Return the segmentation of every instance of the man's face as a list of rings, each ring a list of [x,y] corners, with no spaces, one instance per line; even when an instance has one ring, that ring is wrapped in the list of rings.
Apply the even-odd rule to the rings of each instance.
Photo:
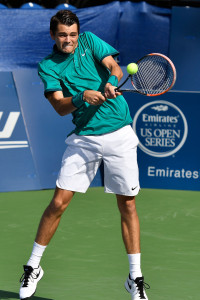
[[[64,53],[74,53],[76,48],[78,44],[78,36],[79,38],[78,32],[78,28],[77,24],[74,24],[70,26],[67,26],[62,24],[58,24],[56,33],[54,35],[52,31],[50,31],[51,37],[55,42],[57,46],[58,50]]]

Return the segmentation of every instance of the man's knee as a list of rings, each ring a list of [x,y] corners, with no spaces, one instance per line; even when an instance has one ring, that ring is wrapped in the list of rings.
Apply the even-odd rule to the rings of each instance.
[[[117,199],[119,210],[122,216],[123,215],[131,215],[136,213],[136,209],[135,198],[134,196],[117,196]]]
[[[49,206],[50,209],[52,213],[58,214],[62,214],[65,210],[69,204],[74,194],[74,192],[65,190],[62,190],[58,188],[56,188],[53,199],[52,200]]]

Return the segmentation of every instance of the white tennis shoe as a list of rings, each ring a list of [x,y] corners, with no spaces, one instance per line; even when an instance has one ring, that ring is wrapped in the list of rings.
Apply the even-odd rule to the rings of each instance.
[[[38,268],[34,268],[34,269],[30,266],[24,265],[24,272],[20,279],[21,284],[22,282],[20,289],[19,296],[21,300],[24,299],[28,299],[35,294],[37,286],[37,284],[39,281],[43,276],[44,272],[40,265]]]
[[[130,273],[125,283],[125,287],[127,291],[131,294],[131,300],[139,300],[143,299],[148,300],[148,298],[146,294],[145,289],[149,289],[151,287],[146,283],[144,281],[144,277],[139,277],[134,280],[130,278]]]

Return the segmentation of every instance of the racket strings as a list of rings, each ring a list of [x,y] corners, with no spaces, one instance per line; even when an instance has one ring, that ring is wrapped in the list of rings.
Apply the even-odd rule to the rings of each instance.
[[[164,58],[162,56],[154,55],[150,55],[152,56],[147,56],[142,59],[142,60],[138,62],[138,72],[134,75],[132,79],[132,83],[136,89],[140,92],[144,94],[157,94],[161,93],[166,90],[170,89],[173,83],[174,79],[174,71],[169,61],[168,61]]]

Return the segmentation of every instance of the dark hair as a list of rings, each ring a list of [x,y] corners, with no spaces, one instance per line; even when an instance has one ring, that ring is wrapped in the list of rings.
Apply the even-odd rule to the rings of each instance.
[[[77,16],[69,10],[61,10],[57,12],[56,15],[52,16],[50,23],[50,29],[55,35],[57,28],[58,24],[62,24],[65,25],[70,26],[74,24],[77,24],[78,29],[78,33],[79,33],[80,27],[79,20]]]

